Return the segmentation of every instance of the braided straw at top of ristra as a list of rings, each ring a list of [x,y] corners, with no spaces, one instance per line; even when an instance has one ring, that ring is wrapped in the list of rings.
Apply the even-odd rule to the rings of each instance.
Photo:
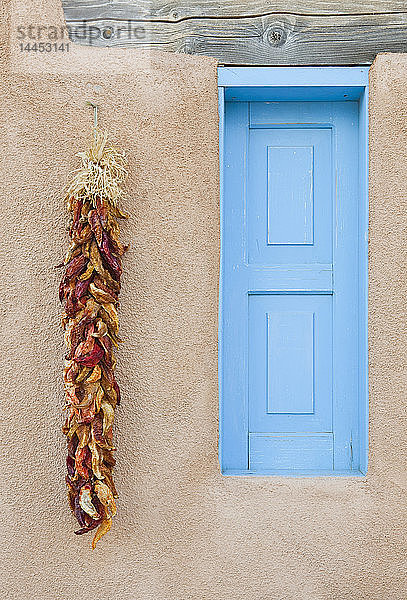
[[[66,482],[70,507],[80,526],[75,533],[79,535],[97,529],[91,545],[94,549],[98,540],[111,528],[112,518],[116,513],[115,499],[117,495],[112,474],[115,463],[112,430],[115,408],[120,402],[120,391],[114,375],[115,365],[113,346],[117,347],[120,341],[118,334],[118,298],[122,269],[121,258],[126,249],[120,242],[118,219],[127,217],[119,210],[118,203],[124,195],[121,187],[126,175],[126,160],[124,155],[108,143],[107,134],[97,130],[91,147],[85,152],[77,153],[82,165],[74,172],[73,180],[67,191],[66,200],[72,218],[69,233],[71,242],[63,264],[65,268],[58,294],[65,307],[62,317],[67,353],[65,361],[64,376],[67,415],[62,430],[66,436],[68,449]]]

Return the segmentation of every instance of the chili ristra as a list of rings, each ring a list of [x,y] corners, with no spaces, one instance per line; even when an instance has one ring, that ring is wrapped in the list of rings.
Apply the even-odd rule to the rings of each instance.
[[[117,206],[123,195],[121,187],[126,175],[126,157],[107,142],[107,133],[96,131],[94,142],[88,150],[77,155],[81,160],[81,167],[75,171],[73,180],[68,189],[66,198],[71,217],[69,233],[71,242],[63,263],[64,273],[60,285],[59,296],[64,305],[62,320],[67,350],[64,372],[64,380],[67,416],[62,429],[67,438],[67,469],[66,482],[70,507],[79,524],[76,534],[80,535],[96,529],[92,544],[93,550],[98,541],[111,527],[116,508],[115,500],[118,496],[112,474],[115,463],[112,429],[115,409],[120,403],[120,391],[114,375],[116,361],[112,349],[120,344],[118,316],[120,281],[122,270],[122,256],[127,248],[120,243],[118,220],[127,217]]]

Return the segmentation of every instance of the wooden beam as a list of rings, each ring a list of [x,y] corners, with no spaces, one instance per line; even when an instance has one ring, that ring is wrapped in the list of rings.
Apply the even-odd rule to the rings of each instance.
[[[311,0],[296,0],[289,5],[286,0],[275,0],[271,8],[268,0],[255,0],[248,2],[230,0],[197,2],[197,0],[181,0],[177,3],[165,0],[148,0],[113,2],[98,0],[62,0],[72,42],[102,46],[118,46],[206,55],[217,58],[221,64],[264,65],[335,65],[370,64],[378,52],[407,52],[407,8],[405,0],[362,0],[357,2],[349,0]]]

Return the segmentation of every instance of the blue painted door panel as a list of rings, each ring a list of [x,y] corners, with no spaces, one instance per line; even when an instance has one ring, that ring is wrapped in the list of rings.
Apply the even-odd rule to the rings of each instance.
[[[225,150],[223,225],[222,340],[223,344],[222,453],[222,470],[252,473],[317,473],[354,472],[359,470],[358,371],[358,249],[359,245],[358,206],[358,105],[356,101],[335,102],[227,102],[225,114]]]
[[[248,328],[249,332],[248,359],[249,384],[248,389],[249,421],[249,431],[258,433],[277,432],[332,432],[332,361],[330,357],[332,350],[332,295],[296,294],[257,294],[248,296],[249,308]]]
[[[249,469],[253,471],[265,471],[265,464],[269,470],[280,471],[328,471],[333,470],[333,433],[288,434],[288,435],[277,434],[249,433]]]
[[[268,129],[249,129],[248,200],[247,204],[248,220],[248,262],[264,265],[289,264],[332,263],[332,202],[326,202],[331,196],[332,179],[331,174],[331,148],[332,128],[310,129],[268,128]]]

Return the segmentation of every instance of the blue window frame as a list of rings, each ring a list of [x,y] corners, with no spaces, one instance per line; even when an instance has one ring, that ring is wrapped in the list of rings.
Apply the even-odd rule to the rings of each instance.
[[[223,475],[363,475],[367,472],[368,446],[367,263],[368,220],[368,67],[220,67],[218,72],[219,90],[221,191],[221,256],[219,334],[219,379],[220,401],[219,456]]]

